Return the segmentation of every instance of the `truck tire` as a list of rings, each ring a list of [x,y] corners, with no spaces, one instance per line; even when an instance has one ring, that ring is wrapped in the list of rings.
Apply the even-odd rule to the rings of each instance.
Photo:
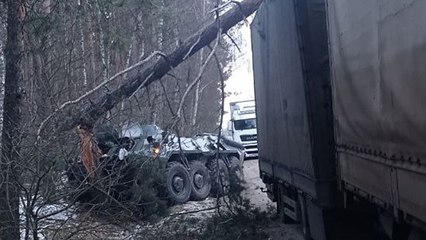
[[[236,177],[235,178],[237,181],[237,183],[242,183],[240,182],[244,181],[244,175],[243,168],[242,164],[238,158],[234,156],[230,156],[232,157],[229,157],[230,164],[230,168],[229,170],[231,179],[232,178]]]
[[[224,161],[221,159],[215,160],[214,158],[209,165],[211,180],[211,193],[215,196],[222,196],[226,194],[227,194],[229,187],[230,183],[229,174],[229,170]]]
[[[191,190],[192,188],[191,195],[191,200],[203,200],[209,196],[211,188],[210,177],[210,176],[209,172],[206,166],[201,162],[200,162],[195,161],[190,163],[190,168]]]
[[[177,162],[169,162],[164,173],[165,187],[168,199],[170,204],[179,204],[187,202],[189,200],[191,192],[191,184],[190,175],[188,171],[181,163]]]

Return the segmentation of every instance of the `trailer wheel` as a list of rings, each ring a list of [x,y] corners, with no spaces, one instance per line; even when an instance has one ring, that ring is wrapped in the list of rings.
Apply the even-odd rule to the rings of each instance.
[[[190,174],[192,191],[191,192],[191,199],[194,200],[203,200],[209,196],[211,188],[210,177],[210,176],[209,172],[206,166],[201,162],[200,162],[195,161],[190,163]]]
[[[242,164],[238,158],[234,156],[230,156],[232,157],[229,157],[230,165],[230,170],[229,170],[231,178],[234,178],[239,183],[243,181],[244,181],[244,175],[243,168]]]
[[[182,164],[178,162],[168,162],[165,172],[165,187],[169,200],[170,204],[178,204],[187,202],[189,200],[191,192],[191,184],[190,175],[186,168]]]
[[[216,160],[212,160],[209,166],[211,179],[211,193],[214,195],[218,196],[222,196],[226,194],[228,192],[230,183],[229,174],[229,170],[225,163],[222,159],[218,159],[216,162]]]

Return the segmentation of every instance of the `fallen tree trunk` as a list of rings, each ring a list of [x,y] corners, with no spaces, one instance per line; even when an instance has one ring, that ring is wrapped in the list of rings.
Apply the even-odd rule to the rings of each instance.
[[[235,3],[235,6],[219,17],[219,21],[214,21],[203,28],[198,32],[187,39],[173,51],[147,64],[139,70],[132,74],[128,74],[123,83],[116,89],[102,96],[95,102],[79,111],[74,111],[71,113],[62,112],[55,117],[60,123],[58,128],[62,131],[69,130],[80,124],[91,126],[103,115],[110,110],[116,105],[125,99],[131,96],[139,89],[148,85],[164,76],[170,70],[178,65],[214,40],[217,36],[218,30],[224,33],[251,14],[255,12],[263,0],[245,0],[239,3]]]

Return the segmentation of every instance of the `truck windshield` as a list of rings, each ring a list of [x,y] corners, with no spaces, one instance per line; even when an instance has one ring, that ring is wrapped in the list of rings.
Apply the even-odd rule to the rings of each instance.
[[[256,119],[245,119],[241,120],[235,120],[234,123],[235,130],[240,130],[255,129],[256,127]]]

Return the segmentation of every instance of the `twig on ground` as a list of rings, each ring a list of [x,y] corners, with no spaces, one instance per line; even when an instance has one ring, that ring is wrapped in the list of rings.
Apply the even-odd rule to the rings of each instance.
[[[173,214],[169,215],[169,217],[171,217],[183,215],[196,213],[201,212],[214,210],[217,208],[215,207],[211,207],[202,209],[199,210],[189,211]]]

